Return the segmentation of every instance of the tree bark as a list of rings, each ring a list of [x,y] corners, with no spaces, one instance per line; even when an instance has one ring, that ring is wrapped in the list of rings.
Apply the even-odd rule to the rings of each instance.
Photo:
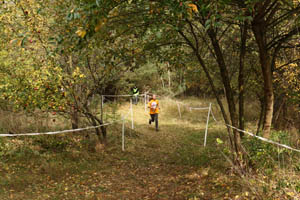
[[[216,57],[217,62],[220,70],[222,81],[225,88],[226,94],[226,98],[228,105],[229,112],[232,126],[237,127],[238,127],[236,112],[235,104],[234,99],[233,92],[232,88],[230,84],[230,80],[229,75],[221,49],[219,45],[215,31],[211,28],[208,31],[208,36],[209,36],[213,46]],[[240,135],[237,130],[234,129],[233,132],[234,138],[235,150],[238,154],[242,152],[241,149],[241,142]]]
[[[107,136],[106,128],[103,126],[99,127],[101,128],[95,128],[95,132],[100,142],[100,143],[105,145],[107,144],[107,140],[106,136]],[[88,111],[86,113],[85,111],[85,115],[91,120],[93,126],[103,125],[103,122],[95,116]],[[101,135],[99,129],[101,130],[102,136]]]
[[[204,61],[199,53],[198,48],[193,45],[193,44],[186,36],[182,31],[179,31],[179,33],[184,39],[187,43],[193,50],[201,66],[204,71],[209,82],[216,99],[219,106],[224,120],[226,124],[230,124],[230,122],[225,111],[223,104],[220,98],[215,86],[212,78]],[[233,140],[231,136],[231,128],[227,126],[226,125],[227,129],[229,138],[231,146],[231,148],[234,148],[234,144]]]
[[[92,114],[92,113],[87,105],[87,103],[83,104],[84,111],[83,113],[91,122],[93,126],[96,126],[103,125],[103,120],[101,118],[99,119],[96,115]],[[106,139],[107,133],[106,128],[105,126],[101,126],[97,128],[95,128],[95,132],[101,144],[107,145],[107,137]],[[101,103],[101,111],[103,111],[102,102]],[[102,135],[101,137],[100,131],[101,130]],[[102,113],[100,117],[102,116],[103,113]],[[100,97],[103,98],[103,96]]]
[[[271,59],[268,52],[267,48],[266,37],[266,23],[263,18],[261,19],[262,18],[255,19],[255,17],[252,23],[252,29],[258,46],[259,52],[259,56],[262,72],[264,82],[264,86],[265,108],[265,113],[263,125],[263,136],[267,138],[269,138],[271,129],[273,113],[274,96],[273,89],[272,75],[271,66]]]
[[[169,69],[168,71],[168,81],[169,91],[171,91],[171,74]],[[168,65],[169,65],[169,64],[168,63]]]
[[[78,112],[73,108],[71,115],[71,121],[72,129],[76,129],[80,126],[78,126],[79,122]]]
[[[164,81],[162,76],[160,76],[160,78],[162,83],[162,87],[164,90],[165,86]]]
[[[242,131],[243,130],[245,129],[244,124],[244,64],[246,52],[246,48],[247,32],[248,27],[247,29],[248,24],[246,20],[243,25],[242,24],[240,28],[241,30],[241,45],[240,50],[239,69],[238,85],[239,91],[239,127]],[[244,135],[241,131],[240,134],[242,136]]]
[[[286,104],[286,99],[284,94],[282,94],[277,98],[276,99],[274,105],[274,110],[272,123],[274,124],[274,128],[279,130],[282,129],[282,125],[281,121],[283,121],[283,119],[280,119],[280,116],[282,112],[285,102]]]
[[[259,98],[260,102],[260,113],[258,122],[257,127],[256,135],[258,135],[261,129],[262,123],[264,119],[265,104],[264,99],[265,98]]]

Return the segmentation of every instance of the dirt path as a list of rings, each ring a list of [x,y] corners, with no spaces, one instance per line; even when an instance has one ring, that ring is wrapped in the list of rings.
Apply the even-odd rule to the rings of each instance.
[[[170,114],[162,112],[159,116],[159,132],[156,132],[154,126],[147,123],[149,118],[143,107],[137,106],[134,109],[135,130],[134,134],[137,138],[131,139],[127,129],[129,139],[127,141],[126,150],[123,154],[123,162],[119,165],[115,166],[119,174],[113,175],[109,173],[106,177],[107,180],[112,180],[114,186],[112,191],[101,195],[104,199],[198,199],[213,199],[209,190],[208,179],[208,170],[201,166],[192,164],[190,165],[185,162],[185,158],[181,159],[182,154],[181,149],[185,149],[184,145],[194,145],[193,148],[201,149],[204,130],[205,122],[192,125],[187,121],[178,119],[177,116],[170,118]],[[199,136],[199,140],[189,144],[186,143],[185,139],[190,133]],[[123,108],[123,115],[127,109]],[[190,152],[191,155],[196,152]],[[131,125],[129,120],[128,126]]]
[[[110,129],[109,139],[110,143],[107,149],[96,152],[76,151],[71,147],[69,151],[44,154],[24,154],[21,160],[1,162],[1,168],[7,166],[7,170],[0,169],[0,173],[6,173],[5,178],[0,180],[0,199],[72,199],[137,200],[170,200],[201,199],[205,200],[216,199],[229,199],[234,196],[238,185],[228,185],[233,181],[219,175],[224,171],[224,163],[214,146],[215,137],[220,136],[219,132],[210,131],[211,136],[208,141],[210,147],[203,149],[203,138],[205,121],[194,121],[201,114],[197,113],[186,119],[178,119],[176,107],[169,108],[166,103],[159,117],[159,132],[155,132],[154,125],[147,124],[149,117],[142,104],[133,107],[135,130],[130,130],[130,120],[126,125],[126,145],[125,152],[121,151],[120,124]],[[128,112],[128,104],[119,111],[124,114]]]

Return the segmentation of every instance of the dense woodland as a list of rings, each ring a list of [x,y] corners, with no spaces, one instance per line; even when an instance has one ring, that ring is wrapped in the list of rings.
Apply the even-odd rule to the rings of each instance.
[[[222,124],[228,124],[241,130],[250,130],[257,135],[299,149],[300,112],[300,0],[162,0],[28,0],[5,0],[0,3],[0,117],[0,132],[14,134],[33,131],[50,131],[36,123],[42,119],[49,120],[49,116],[55,117],[57,124],[51,129],[66,128],[75,128],[105,124],[103,116],[104,109],[100,107],[102,95],[131,94],[131,88],[136,85],[142,93],[154,93],[163,98],[185,101],[202,102],[213,101],[215,110]],[[300,162],[298,153],[256,140],[228,126],[224,126],[217,141],[212,142],[222,151],[219,162],[227,162],[233,175],[240,178],[261,177],[269,177],[268,187],[249,182],[241,184],[243,188],[253,188],[243,196],[235,194],[227,199],[300,199],[300,182],[296,179],[290,179],[280,175],[292,173],[295,177],[299,176]],[[111,141],[113,131],[103,126],[92,131],[97,137],[93,139],[88,135],[80,139],[101,144],[107,156],[114,145]],[[8,151],[7,144],[15,142],[0,136],[0,155],[8,163],[12,163],[12,151]],[[211,199],[196,192],[194,196],[181,196],[177,199]],[[20,122],[16,125],[7,122],[8,118],[16,122],[21,118],[27,119],[26,124]],[[176,199],[176,196],[154,197],[148,199]],[[59,146],[58,137],[50,140]],[[284,167],[275,170],[279,163],[283,162]],[[285,161],[280,160],[280,155],[287,157]],[[114,112],[119,112],[121,108],[114,107]],[[224,194],[215,199],[226,199]],[[118,102],[129,103],[124,98]],[[28,139],[18,138],[24,142]],[[114,199],[112,196],[103,199]],[[3,187],[6,183],[0,181]]]

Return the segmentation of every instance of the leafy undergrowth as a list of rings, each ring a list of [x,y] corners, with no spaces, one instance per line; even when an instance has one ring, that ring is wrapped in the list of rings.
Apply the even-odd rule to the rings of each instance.
[[[246,181],[233,174],[230,165],[221,154],[221,149],[216,142],[216,138],[220,138],[225,141],[226,137],[225,130],[210,122],[207,146],[203,147],[204,130],[206,121],[195,120],[195,116],[207,114],[199,112],[194,114],[188,113],[182,119],[178,119],[176,111],[170,104],[162,105],[162,112],[159,119],[160,125],[160,131],[156,132],[154,126],[148,124],[148,115],[141,104],[134,107],[135,130],[129,129],[130,121],[126,125],[126,142],[125,151],[121,151],[121,124],[116,124],[108,127],[109,144],[105,149],[95,143],[96,139],[92,134],[88,139],[87,133],[44,136],[38,136],[14,138],[4,138],[0,140],[0,152],[1,156],[0,165],[0,199],[44,199],[106,199],[110,200],[129,199],[147,199],[151,200],[162,199],[189,199],[193,200],[200,199],[206,200],[217,199],[253,199],[264,198],[258,195],[265,193],[265,199],[274,199],[271,192],[272,188],[266,188],[261,192],[256,190],[255,184],[250,181],[261,180],[266,185],[275,179],[264,177],[251,177]],[[274,190],[274,197],[281,199],[297,199],[294,190],[279,191]],[[287,183],[282,175],[281,188],[288,188]],[[128,106],[123,106],[120,111],[124,115],[128,110]]]

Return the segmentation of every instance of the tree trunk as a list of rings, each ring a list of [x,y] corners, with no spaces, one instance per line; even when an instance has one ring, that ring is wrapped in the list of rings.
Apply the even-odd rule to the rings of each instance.
[[[78,128],[79,120],[78,113],[74,105],[72,106],[71,115],[70,114],[72,129],[76,129]],[[70,55],[69,58],[69,70],[72,70],[73,66],[73,62],[72,55]],[[77,99],[75,98],[74,98],[75,100]],[[76,87],[75,90],[77,89]]]
[[[160,76],[160,78],[162,83],[162,87],[164,90],[165,86],[164,81],[162,76]]]
[[[169,91],[171,91],[171,74],[169,69],[168,71],[168,81]]]
[[[96,126],[103,125],[103,121],[96,116],[91,113],[89,107],[87,107],[87,104],[84,104],[85,111],[84,113],[87,118],[91,120],[93,126]],[[104,126],[102,126],[98,128],[95,128],[95,132],[100,142],[100,143],[105,145],[107,144],[107,140],[106,135],[107,137],[106,127]],[[101,135],[99,130],[101,130],[102,136]],[[101,106],[102,107],[101,110],[104,108]],[[101,97],[103,97],[102,95]]]
[[[272,123],[274,124],[274,128],[279,130],[282,128],[281,124],[283,123],[280,123],[282,119],[280,119],[280,116],[282,112],[284,105],[286,101],[286,99],[283,93],[282,95],[281,95],[277,98],[276,99],[274,103],[274,107],[273,118]]]
[[[265,31],[266,24],[264,20],[259,18],[260,19],[255,19],[252,23],[252,28],[256,41],[258,45],[259,53],[259,57],[262,71],[264,83],[265,108],[265,113],[263,127],[263,136],[267,138],[269,138],[271,129],[273,113],[274,96],[273,91],[272,73],[271,68],[271,59],[268,53],[266,41],[266,29]]]
[[[237,119],[236,115],[236,111],[233,93],[230,83],[229,73],[228,73],[223,54],[219,45],[216,34],[212,28],[211,27],[208,31],[208,35],[210,38],[216,55],[216,59],[220,70],[222,81],[225,89],[229,112],[232,126],[237,127],[238,127]],[[240,135],[237,131],[237,130],[233,129],[234,139],[235,150],[238,154],[242,152],[241,149],[241,144]]]
[[[269,138],[271,129],[273,113],[273,106],[274,100],[273,87],[271,71],[270,68],[271,70],[270,64],[267,63],[266,66],[267,69],[265,70],[264,75],[264,79],[265,103],[265,116],[264,121],[263,136],[267,138]]]
[[[100,114],[101,120],[103,123],[103,107],[104,101],[104,97],[105,96],[101,95],[101,99],[100,110]]]
[[[194,46],[193,44],[186,36],[182,31],[178,31],[179,33],[185,40],[193,50],[199,62],[207,77],[213,92],[216,98],[218,104],[220,108],[225,124],[230,124],[230,122],[228,118],[221,100],[214,84],[212,77],[211,77],[207,67],[200,54],[199,53],[198,49],[199,48],[195,47],[199,45]],[[231,135],[231,128],[227,126],[228,135],[230,142],[232,150],[235,151],[235,145]]]
[[[99,130],[99,128],[95,128],[95,132],[100,142],[100,143],[105,145],[107,144],[107,140],[106,135],[107,135],[106,128],[103,126],[100,127],[100,128],[102,135],[102,137]],[[91,119],[93,127],[94,126],[103,125],[103,122],[96,117],[89,113],[86,113],[89,118]]]
[[[196,52],[196,57],[197,57],[199,62],[203,69],[209,82],[215,97],[219,106],[224,120],[226,124],[230,124],[230,122],[225,111],[223,104],[220,98],[212,79],[206,66],[200,55],[197,53]],[[232,138],[231,137],[231,128],[227,126],[226,125],[229,137],[229,138],[231,145],[232,149],[234,147]]]
[[[262,125],[263,119],[264,121],[264,117],[265,105],[264,98],[259,98],[260,102],[260,109],[259,122],[258,120],[256,135],[258,135],[260,131]]]
[[[242,131],[243,130],[245,129],[244,124],[244,64],[246,52],[246,48],[247,32],[247,26],[248,24],[246,20],[242,26],[241,24],[241,45],[240,50],[239,69],[238,85],[239,91],[239,127]],[[241,137],[244,135],[241,131],[240,133]]]
[[[76,129],[80,126],[78,126],[79,122],[79,118],[78,113],[79,112],[75,111],[74,107],[72,111],[70,118],[71,116],[71,121],[72,129]]]

